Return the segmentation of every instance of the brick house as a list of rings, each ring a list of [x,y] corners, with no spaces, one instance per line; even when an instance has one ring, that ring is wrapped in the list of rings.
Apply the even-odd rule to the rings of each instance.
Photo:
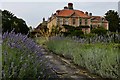
[[[73,4],[72,3],[68,3],[68,6],[65,6],[64,9],[60,10],[58,10],[53,14],[51,16],[48,20],[47,22],[47,26],[50,32],[51,32],[52,28],[52,27],[57,26],[62,28],[62,31],[66,31],[65,30],[63,26],[64,25],[68,25],[77,27],[80,26],[82,27],[82,31],[85,33],[90,33],[91,29],[101,27],[101,26],[105,28],[107,31],[108,29],[108,23],[107,19],[106,21],[104,17],[100,16],[92,16],[92,13],[85,12],[78,10],[77,10],[73,8]]]

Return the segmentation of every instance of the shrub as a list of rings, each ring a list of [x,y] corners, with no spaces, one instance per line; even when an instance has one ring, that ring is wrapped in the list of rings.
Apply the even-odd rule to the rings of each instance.
[[[107,30],[101,27],[96,29],[91,30],[91,33],[94,33],[99,35],[103,35],[107,34]]]
[[[80,27],[76,27],[67,25],[63,25],[66,30],[66,32],[63,32],[64,36],[77,36],[78,37],[83,36],[84,33],[83,32]]]
[[[74,40],[73,42],[73,40],[69,38],[65,38],[61,37],[63,38],[56,38],[50,39],[50,41],[46,43],[47,47],[51,50],[55,52],[57,54],[63,55],[65,57],[69,55],[72,60],[73,58],[73,62],[78,65],[88,69],[91,73],[95,73],[100,75],[104,78],[118,78],[119,76],[119,71],[118,73],[119,65],[119,56],[120,58],[119,51],[119,45],[117,45],[114,43],[100,43],[88,44],[87,40],[83,39],[85,40],[80,39],[82,40]],[[99,38],[100,40],[102,39],[100,38]]]
[[[3,38],[2,49],[3,49],[2,52],[2,79],[11,79],[9,80],[14,79],[19,79],[23,80],[30,79],[34,79],[36,80],[42,78],[47,79],[51,77],[52,78],[57,76],[55,74],[49,66],[49,62],[48,61],[44,56],[44,55],[41,50],[42,48],[42,47],[37,45],[32,39],[28,38],[27,39],[27,35],[16,34],[13,32],[9,32],[11,33],[4,33],[2,37]]]

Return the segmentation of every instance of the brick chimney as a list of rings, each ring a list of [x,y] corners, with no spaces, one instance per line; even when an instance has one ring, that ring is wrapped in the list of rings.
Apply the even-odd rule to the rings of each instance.
[[[74,10],[73,9],[73,3],[68,3],[68,9]]]
[[[65,5],[64,9],[68,9],[67,5],[66,7]]]
[[[86,15],[88,15],[88,12],[85,12]]]
[[[56,15],[58,15],[60,11],[61,10],[57,10],[56,13]]]
[[[89,16],[92,16],[92,13],[89,13]]]
[[[45,22],[45,18],[43,18],[43,22]]]

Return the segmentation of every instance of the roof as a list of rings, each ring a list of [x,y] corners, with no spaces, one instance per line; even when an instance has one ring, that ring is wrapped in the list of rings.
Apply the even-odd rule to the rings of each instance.
[[[89,16],[82,11],[78,10],[74,10],[66,9],[62,9],[64,10],[59,10],[58,15],[56,12],[56,16],[68,17],[74,15],[77,17],[82,17],[89,18],[91,16]]]
[[[41,29],[46,28],[47,24],[47,21],[45,21],[41,23],[34,29],[37,30]]]
[[[104,22],[108,22],[104,17],[98,16],[92,16],[91,20],[93,21],[91,22],[102,22],[100,21]]]

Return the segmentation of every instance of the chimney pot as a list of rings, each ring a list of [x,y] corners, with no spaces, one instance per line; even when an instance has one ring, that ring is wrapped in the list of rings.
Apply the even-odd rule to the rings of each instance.
[[[85,12],[86,15],[88,15],[88,12]]]
[[[45,20],[45,18],[43,18],[43,23]]]
[[[89,13],[89,16],[92,16],[92,13]]]
[[[56,13],[58,15],[60,11],[61,10],[57,10]]]
[[[66,7],[65,5],[64,9],[68,9],[67,5]]]
[[[73,3],[68,3],[68,9],[72,9],[73,11]]]

